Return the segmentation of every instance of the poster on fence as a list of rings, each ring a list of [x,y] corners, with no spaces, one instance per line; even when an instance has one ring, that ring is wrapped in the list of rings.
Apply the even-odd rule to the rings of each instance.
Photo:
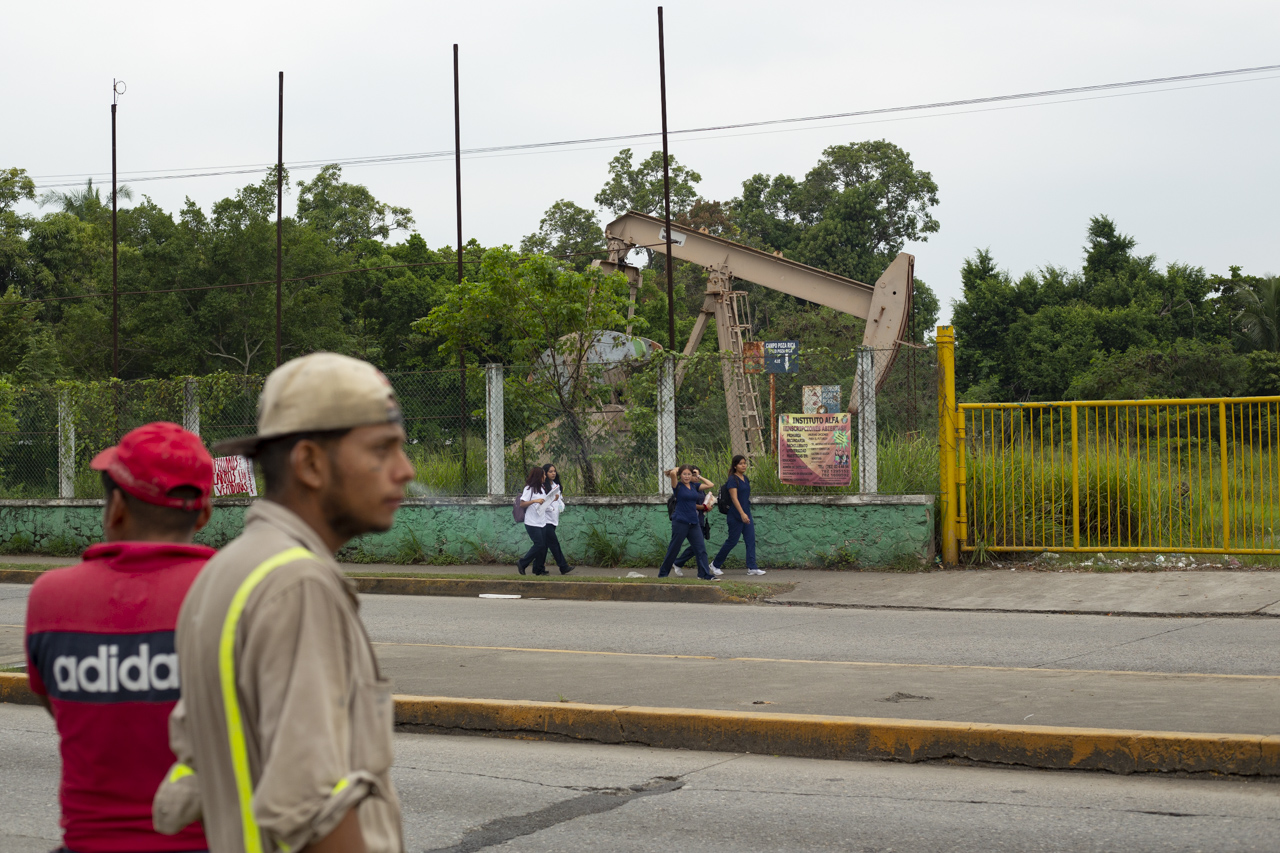
[[[848,486],[851,482],[851,416],[846,412],[835,414],[782,414],[778,416],[778,460],[780,481],[785,484],[815,486]]]
[[[257,494],[252,462],[244,456],[214,457],[214,495],[218,497],[245,493],[256,498]]]
[[[841,411],[841,385],[807,385],[802,387],[802,411],[806,414],[820,414],[835,413]]]

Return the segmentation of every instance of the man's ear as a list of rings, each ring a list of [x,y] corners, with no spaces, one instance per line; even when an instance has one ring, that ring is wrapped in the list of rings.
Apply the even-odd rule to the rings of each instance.
[[[105,541],[115,541],[124,538],[123,531],[127,530],[130,520],[128,506],[123,491],[117,488],[112,490],[104,508],[103,523],[103,533]]]
[[[208,506],[201,509],[194,526],[193,533],[201,530],[208,524],[211,519],[212,511],[212,507]]]
[[[329,455],[321,445],[313,441],[305,439],[297,442],[290,452],[290,463],[295,479],[306,488],[316,491],[324,489],[332,475]]]

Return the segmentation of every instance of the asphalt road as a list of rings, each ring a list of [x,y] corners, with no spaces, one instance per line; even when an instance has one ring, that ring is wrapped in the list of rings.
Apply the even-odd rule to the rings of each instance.
[[[1136,778],[1087,773],[1012,771],[984,768],[819,761],[758,756],[402,734],[397,736],[395,780],[404,804],[407,850],[438,853],[483,851],[706,851],[942,851],[958,853],[1053,851],[1214,851],[1274,851],[1280,830],[1280,782]],[[0,790],[7,818],[0,825],[0,853],[43,853],[59,843],[57,796],[58,760],[53,725],[41,708],[0,705]]]
[[[362,613],[375,642],[548,649],[827,661],[855,661],[885,663],[1247,675],[1280,675],[1280,618],[1122,617],[1045,614],[867,610],[833,608],[514,600],[397,596],[363,596]],[[21,632],[28,586],[0,584],[0,663],[21,657]]]
[[[976,666],[1035,667],[1162,672],[1280,675],[1280,620],[1268,618],[1179,618],[1082,616],[1009,613],[961,613],[796,607],[472,599],[399,596],[365,596],[361,612],[376,642],[493,646],[728,657]]]

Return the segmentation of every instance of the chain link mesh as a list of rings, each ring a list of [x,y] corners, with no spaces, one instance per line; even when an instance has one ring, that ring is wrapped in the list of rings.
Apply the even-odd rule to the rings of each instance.
[[[716,482],[725,480],[733,451],[724,382],[740,364],[724,363],[721,356],[699,356],[689,359],[652,359],[586,367],[574,389],[558,388],[532,366],[495,366],[388,374],[404,412],[408,454],[416,470],[410,496],[486,495],[500,480],[488,478],[490,431],[502,448],[501,492],[518,492],[532,466],[555,463],[567,490],[577,494],[650,494],[666,490],[659,471],[676,464],[693,463]],[[15,387],[10,419],[0,410],[0,498],[102,497],[99,475],[87,466],[95,454],[138,425],[157,420],[173,421],[199,433],[209,447],[216,441],[253,432],[263,377],[222,374],[206,377]],[[903,346],[876,398],[879,491],[885,493],[934,493],[937,489],[936,352],[931,348]],[[857,354],[802,353],[797,373],[773,376],[776,413],[802,413],[804,385],[838,385],[841,411],[847,408],[857,368]],[[843,488],[787,486],[779,481],[776,462],[762,453],[752,461],[754,494],[823,494],[859,491],[856,458],[852,485]],[[768,374],[747,374],[758,395],[758,431],[761,450],[775,449]],[[495,393],[501,393],[500,420],[489,425],[486,402]]]

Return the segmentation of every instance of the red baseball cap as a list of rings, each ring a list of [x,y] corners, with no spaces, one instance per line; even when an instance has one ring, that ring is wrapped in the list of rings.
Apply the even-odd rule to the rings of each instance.
[[[92,470],[105,471],[128,494],[150,504],[186,510],[202,509],[211,506],[213,482],[213,462],[200,437],[171,422],[154,422],[135,429],[124,435],[119,444],[99,452],[90,463]],[[199,489],[200,496],[195,498],[172,497],[167,493],[180,485]]]

